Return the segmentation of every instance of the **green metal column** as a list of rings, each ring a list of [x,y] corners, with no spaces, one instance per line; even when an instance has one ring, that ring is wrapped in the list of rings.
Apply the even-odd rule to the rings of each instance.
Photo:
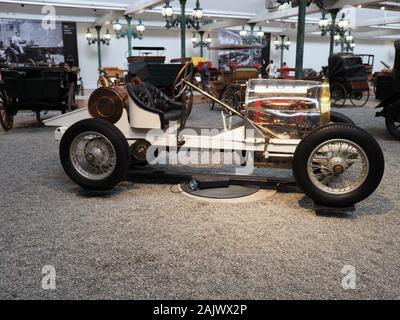
[[[255,41],[254,30],[256,24],[254,23],[249,23],[250,28],[251,30],[249,40],[250,38],[250,44],[253,45],[254,45]],[[251,65],[254,65],[254,50],[252,47],[250,50],[250,61]]]
[[[336,33],[336,21],[337,15],[339,11],[338,9],[334,9],[330,11],[330,12],[332,20],[331,24],[330,41],[330,56],[332,56],[334,52],[334,48],[335,44],[334,38]]]
[[[100,33],[102,28],[101,26],[95,26],[96,32],[97,32],[97,36],[96,43],[97,41],[98,58],[98,64],[99,70],[102,66],[102,62],[101,45],[101,37]]]
[[[303,80],[304,77],[303,72],[304,47],[305,35],[305,25],[306,13],[307,1],[305,0],[298,0],[299,11],[298,14],[298,31],[297,35],[296,58],[296,74],[295,76],[297,80]]]
[[[128,57],[131,57],[132,55],[132,27],[131,23],[132,21],[132,17],[128,15],[125,15],[125,18],[127,22],[127,31],[128,49]]]
[[[184,58],[186,57],[186,23],[185,8],[187,0],[180,0],[181,14],[181,19],[180,23],[181,31],[181,57]]]
[[[204,31],[199,31],[200,37],[200,57],[203,57],[204,55],[204,48],[203,44],[204,44],[203,40],[204,36]]]
[[[285,38],[286,36],[284,35],[279,36],[281,37],[281,55],[280,66],[281,70],[283,67],[283,60],[285,47],[284,40],[285,42]]]

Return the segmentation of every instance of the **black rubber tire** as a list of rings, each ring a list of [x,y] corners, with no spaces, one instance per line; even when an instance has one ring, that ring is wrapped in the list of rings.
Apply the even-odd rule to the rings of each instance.
[[[394,104],[391,105],[386,112],[386,118],[385,122],[387,129],[389,132],[395,139],[400,140],[400,100],[398,103]]]
[[[364,91],[358,94],[362,95],[360,96],[353,97],[353,94],[350,94],[350,100],[353,106],[358,107],[364,107],[368,102],[370,98],[370,91],[368,90],[369,91]],[[365,96],[364,93],[364,92],[366,92]],[[360,97],[359,99],[356,97]]]
[[[66,110],[68,112],[74,111],[73,110],[75,106],[75,96],[76,92],[75,87],[75,83],[70,83],[68,91],[67,103]]]
[[[0,124],[4,131],[10,131],[13,127],[14,121],[14,115],[4,110],[0,110]]]
[[[41,115],[41,111],[37,111],[35,112],[36,118],[36,119],[40,124],[42,122]]]
[[[14,115],[8,111],[7,112],[8,102],[9,100],[7,96],[6,92],[4,88],[0,88],[0,125],[5,131],[9,131],[13,128],[14,120]]]
[[[6,50],[6,54],[5,52],[6,57],[6,61],[9,63],[16,63],[20,62],[18,60],[18,56],[14,51],[10,49],[11,50]]]
[[[59,154],[62,165],[65,171],[71,180],[85,189],[100,191],[108,191],[112,189],[125,178],[129,168],[129,146],[127,140],[119,129],[112,124],[102,119],[85,119],[71,126],[65,133],[60,144]],[[75,137],[80,134],[89,131],[96,132],[101,134],[107,138],[112,144],[116,153],[117,162],[114,171],[106,178],[102,180],[91,180],[81,175],[74,167],[71,162],[70,155],[70,147]]]
[[[240,111],[237,109],[240,109],[240,103],[239,103],[235,88],[232,86],[227,85],[221,94],[220,99],[218,100],[220,100],[228,105],[237,111]]]
[[[349,124],[355,126],[355,124],[353,120],[346,116],[341,113],[333,111],[331,111],[331,115],[330,118],[332,123],[344,123]]]
[[[378,187],[382,179],[384,172],[384,157],[381,149],[377,141],[368,133],[360,128],[346,124],[332,124],[318,128],[302,140],[296,150],[293,162],[293,170],[294,176],[299,186],[307,196],[313,200],[316,204],[331,207],[346,207],[351,206],[364,200],[370,196]],[[364,183],[357,189],[348,193],[337,195],[326,192],[317,187],[312,181],[309,176],[307,168],[309,158],[316,147],[325,142],[334,139],[345,139],[355,143],[363,149],[369,161],[369,170],[368,175]]]
[[[210,110],[214,110],[215,107],[215,103],[216,102],[212,101],[210,106]]]

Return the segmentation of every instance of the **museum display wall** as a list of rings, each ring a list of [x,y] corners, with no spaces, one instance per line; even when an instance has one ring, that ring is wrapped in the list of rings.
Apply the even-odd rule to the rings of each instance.
[[[145,32],[142,40],[134,39],[133,46],[161,46],[167,49],[161,54],[166,56],[167,63],[172,59],[180,57],[180,32],[178,29],[174,30],[156,29],[147,28]],[[87,88],[95,88],[98,80],[98,74],[94,71],[98,68],[97,55],[97,50],[96,46],[89,46],[85,37],[89,24],[78,23],[78,45],[80,64],[82,71],[82,76],[85,82]],[[102,54],[103,66],[117,66],[121,68],[127,69],[127,38],[117,39],[112,31],[112,27],[110,25],[110,31],[112,35],[110,46],[102,46]],[[187,56],[199,56],[199,48],[192,48],[191,37],[192,33],[188,30],[187,37]],[[217,52],[211,52],[211,61],[218,61]],[[208,49],[205,49],[205,57],[209,57]],[[102,30],[102,34],[106,33],[106,26]],[[138,52],[133,52],[134,55],[138,55]]]
[[[166,61],[180,57],[180,35],[179,30],[152,29],[151,27],[147,27],[144,35],[143,40],[133,39],[133,46],[162,46],[166,48],[165,52],[162,54],[166,56]],[[83,23],[77,23],[79,59],[82,75],[87,88],[95,88],[98,77],[97,73],[92,71],[97,69],[97,51],[96,46],[88,46],[85,35],[89,24]],[[304,63],[304,68],[311,68],[315,70],[321,70],[321,67],[327,65],[329,50],[329,43],[328,39],[317,37],[306,37]],[[380,60],[392,65],[394,61],[393,40],[366,40],[358,39],[355,54],[362,54],[372,52],[375,54],[375,61],[374,70],[381,70]],[[102,46],[102,52],[103,66],[117,66],[121,68],[127,68],[127,39],[116,39],[111,26],[109,31],[113,34],[110,46]],[[291,36],[292,44],[289,51],[285,51],[284,59],[290,67],[294,67],[296,50],[296,38]],[[199,48],[193,48],[191,41],[192,31],[187,31],[187,56],[199,56]],[[203,56],[210,59],[214,65],[218,65],[218,55],[217,51],[210,51],[210,55],[206,48]],[[280,52],[271,47],[271,59],[280,62]],[[107,27],[103,27],[102,34],[106,33]],[[217,38],[218,34],[212,34],[213,39]],[[338,46],[334,49],[338,50]]]

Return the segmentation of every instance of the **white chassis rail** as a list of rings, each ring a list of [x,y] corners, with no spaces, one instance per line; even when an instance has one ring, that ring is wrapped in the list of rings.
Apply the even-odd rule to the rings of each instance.
[[[208,135],[200,135],[201,128],[187,128],[181,131],[178,138],[177,134],[178,128],[177,124],[170,126],[165,133],[160,129],[143,129],[147,124],[140,123],[137,118],[129,123],[127,111],[125,109],[121,118],[115,125],[124,135],[130,144],[134,143],[137,140],[146,140],[154,146],[167,147],[178,147],[178,141],[184,141],[185,148],[216,150],[238,150],[258,152],[264,152],[266,158],[275,158],[284,159],[292,158],[298,145],[301,140],[287,139],[271,139],[267,144],[265,138],[260,133],[256,131],[253,137],[247,136],[246,126],[242,125],[234,128],[227,128],[225,119],[223,115],[224,130]],[[92,118],[87,108],[81,109],[53,118],[44,121],[46,126],[57,127],[55,134],[55,139],[59,141],[70,126],[82,120]],[[131,113],[139,110],[131,110],[140,108],[130,99],[130,105]],[[157,128],[159,124],[153,123],[147,125],[147,127]],[[149,121],[149,117],[145,117],[145,122]],[[143,109],[139,111],[143,114]]]

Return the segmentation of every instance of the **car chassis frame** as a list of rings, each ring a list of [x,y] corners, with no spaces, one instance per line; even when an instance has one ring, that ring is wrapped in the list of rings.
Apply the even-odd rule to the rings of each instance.
[[[211,138],[187,133],[176,123],[169,127],[163,139],[151,138],[150,131],[163,129],[157,117],[142,108],[130,94],[128,110],[124,109],[119,120],[113,124],[100,119],[93,119],[86,109],[80,110],[45,121],[47,126],[57,126],[56,140],[61,140],[60,149],[60,158],[65,170],[72,180],[86,189],[105,190],[111,189],[122,180],[128,170],[127,149],[139,142],[142,145],[169,148],[205,149],[222,151],[227,150],[237,150],[255,153],[255,167],[266,167],[292,168],[296,181],[301,189],[318,205],[344,207],[351,206],[365,199],[373,193],[382,179],[384,170],[384,161],[383,154],[376,140],[365,131],[344,120],[334,124],[330,123],[329,85],[325,82],[318,88],[322,93],[319,118],[321,124],[300,138],[283,138],[268,126],[261,125],[249,118],[249,112],[245,115],[201,89],[192,83],[193,75],[188,64],[180,72],[174,84],[174,98],[177,99],[196,91],[220,105],[228,112],[226,116],[222,111],[223,130]],[[93,179],[80,175],[74,166],[71,151],[74,139],[85,133],[99,132],[93,140],[99,141],[104,138],[107,145],[102,151],[89,138],[84,149],[96,150],[89,155],[83,155],[83,160],[90,164],[92,158],[96,158],[96,151],[100,156],[93,162],[99,166],[98,160],[108,156],[112,161],[106,164],[114,170],[108,176],[103,174],[104,179]],[[331,180],[340,181],[356,166],[360,167],[353,182],[341,183],[345,186],[335,188]],[[232,115],[240,117],[244,122],[240,125],[232,127],[229,120]],[[126,144],[120,149],[118,143],[124,140]],[[248,136],[249,129],[253,130],[254,136]],[[110,150],[114,150],[115,156],[110,156]],[[280,111],[273,110],[273,114],[280,114]],[[246,104],[251,100],[248,94]],[[294,85],[304,83],[294,81]],[[299,114],[293,111],[290,116]],[[125,169],[118,170],[121,166]]]

